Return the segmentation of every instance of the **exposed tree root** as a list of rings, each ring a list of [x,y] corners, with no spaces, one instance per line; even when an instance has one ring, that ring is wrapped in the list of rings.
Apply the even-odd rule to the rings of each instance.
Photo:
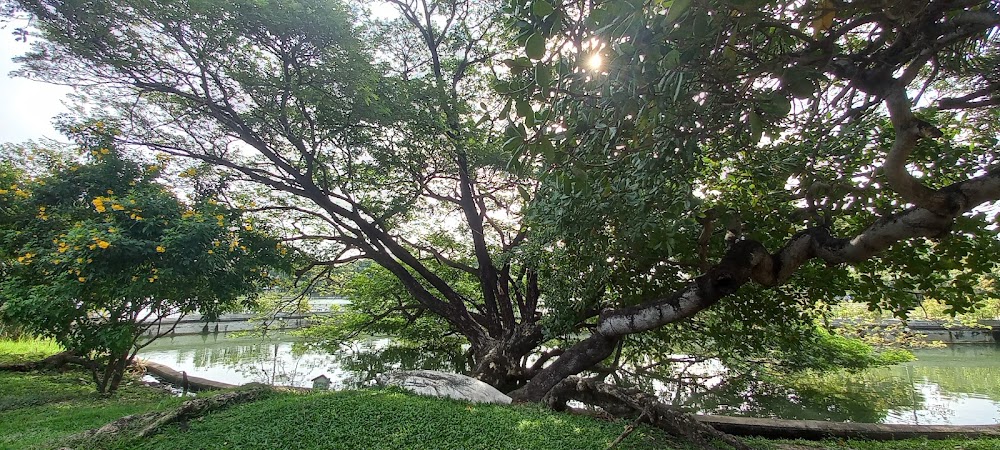
[[[653,395],[636,390],[632,390],[586,378],[570,377],[555,387],[543,401],[551,407],[558,410],[565,409],[566,400],[577,400],[587,404],[600,407],[610,414],[617,417],[637,417],[636,422],[646,422],[669,433],[683,438],[705,450],[718,450],[715,442],[720,442],[735,450],[753,450],[739,438],[717,430],[709,425],[700,422],[691,415],[662,403]]]
[[[151,412],[127,416],[116,420],[99,428],[85,431],[69,438],[68,442],[75,443],[126,437],[145,438],[155,435],[168,425],[179,422],[183,423],[206,414],[233,406],[254,401],[276,390],[268,386],[254,383],[236,390],[209,397],[193,399],[185,402],[175,410],[160,412]],[[126,436],[131,433],[136,433],[131,436]]]

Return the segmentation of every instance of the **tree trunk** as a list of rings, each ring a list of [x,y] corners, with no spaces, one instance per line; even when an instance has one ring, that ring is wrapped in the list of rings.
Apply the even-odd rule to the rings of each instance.
[[[503,339],[488,341],[487,345],[478,349],[474,349],[476,363],[472,370],[472,376],[504,392],[508,392],[522,386],[529,377],[535,374],[529,372],[522,365],[522,361],[541,344],[543,337],[541,325],[535,324],[526,325],[522,324],[518,326]]]

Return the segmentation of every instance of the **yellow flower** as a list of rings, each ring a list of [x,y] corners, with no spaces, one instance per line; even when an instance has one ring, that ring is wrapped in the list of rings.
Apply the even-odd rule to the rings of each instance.
[[[166,251],[165,247],[161,246],[157,246],[156,248],[156,252],[160,253],[164,253]]]
[[[210,249],[206,252],[209,254],[214,254],[214,251],[211,249]]]
[[[248,224],[244,226],[247,231],[252,231],[253,229],[252,225]]]
[[[110,245],[109,241],[99,240],[98,239],[97,244],[101,249],[105,249],[109,247]]]
[[[7,194],[9,191],[6,189],[0,189],[0,195],[5,194]]]
[[[98,197],[91,201],[98,213],[103,213],[107,210],[106,209],[103,203],[104,199],[102,197]]]
[[[194,211],[190,210],[187,210],[182,213],[182,218],[186,219],[195,215]]]
[[[117,211],[121,211],[125,209],[125,207],[119,204],[115,203],[116,204],[112,204],[112,209]]]
[[[117,232],[117,229],[113,227],[109,227],[108,230],[109,233],[113,233]]]
[[[130,217],[134,220],[139,221],[143,220],[143,219],[140,215],[133,213],[132,213]]]
[[[156,278],[154,277],[149,277],[148,280],[149,283],[153,283],[154,282]]]
[[[106,148],[101,148],[99,151],[101,154],[106,155],[110,153],[110,150]],[[109,189],[109,194],[111,193]]]
[[[88,248],[92,250],[96,248],[96,244],[90,244],[92,245],[88,245]]]
[[[82,283],[86,281],[86,278],[81,276],[82,277],[78,277],[78,281]]]

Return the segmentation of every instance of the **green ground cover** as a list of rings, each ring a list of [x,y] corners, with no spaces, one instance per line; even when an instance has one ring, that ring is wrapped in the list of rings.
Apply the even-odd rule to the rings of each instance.
[[[312,394],[276,393],[255,402],[236,406],[181,424],[168,426],[163,433],[144,440],[65,442],[67,437],[88,429],[96,428],[126,415],[174,408],[184,400],[161,390],[147,387],[130,380],[115,397],[98,396],[87,373],[73,370],[64,372],[0,372],[0,449],[58,448],[67,443],[78,449],[270,449],[274,448],[377,449],[605,449],[623,430],[627,422],[612,422],[553,412],[534,405],[510,407],[490,405],[472,405],[462,402],[421,397],[394,390],[343,391]],[[1000,450],[1000,439],[913,440],[886,442],[831,440],[818,442],[748,439],[753,448],[780,450],[828,449],[835,450]],[[685,445],[653,429],[640,427],[619,445],[619,449],[687,449]],[[43,356],[59,350],[55,347],[37,347],[0,341],[0,361],[23,362],[25,355]]]
[[[103,397],[96,393],[88,372],[74,370],[61,373],[51,372],[18,373],[0,371],[0,449],[55,448],[58,440],[78,432],[99,427],[111,421],[127,415],[176,407],[182,400],[161,390],[143,386],[133,381],[124,386],[116,396]]]

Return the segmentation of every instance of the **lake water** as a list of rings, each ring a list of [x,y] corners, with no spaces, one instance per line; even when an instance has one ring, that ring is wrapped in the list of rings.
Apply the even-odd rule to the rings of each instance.
[[[729,380],[708,392],[687,392],[681,400],[696,412],[742,416],[907,424],[1000,424],[1000,345],[959,345],[946,348],[914,350],[917,361],[890,367],[873,369],[855,373],[838,373],[765,382],[757,380]],[[334,388],[348,388],[369,385],[377,374],[396,369],[436,369],[460,372],[466,370],[464,358],[456,354],[392,346],[389,339],[372,339],[332,354],[305,346],[296,338],[286,335],[230,338],[221,334],[162,338],[140,352],[139,357],[166,365],[194,376],[235,384],[251,382],[297,386],[311,386],[311,379],[323,374],[332,379]]]

